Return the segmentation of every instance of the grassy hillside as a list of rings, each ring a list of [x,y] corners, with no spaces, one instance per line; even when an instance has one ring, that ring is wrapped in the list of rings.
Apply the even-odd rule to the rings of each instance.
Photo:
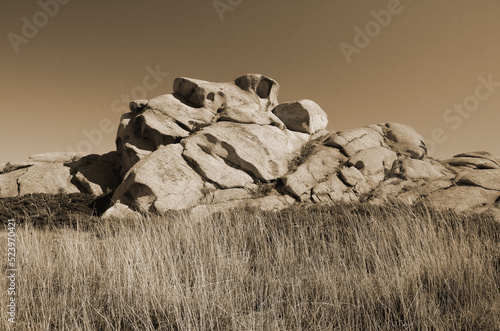
[[[378,207],[344,205],[333,207],[296,208],[274,214],[248,210],[234,210],[203,220],[190,219],[183,214],[122,221],[101,221],[93,217],[73,216],[71,222],[77,226],[33,226],[26,221],[18,231],[18,330],[382,330],[500,330],[500,225],[487,216],[473,216],[434,212],[421,205],[413,208],[397,205]],[[6,291],[1,291],[0,301],[6,303],[8,299]],[[6,232],[2,231],[0,244],[6,246]],[[8,326],[2,316],[0,329],[7,330]],[[1,315],[6,316],[6,305],[1,304]],[[2,248],[0,259],[6,261],[6,253]],[[1,277],[3,289],[7,279]]]

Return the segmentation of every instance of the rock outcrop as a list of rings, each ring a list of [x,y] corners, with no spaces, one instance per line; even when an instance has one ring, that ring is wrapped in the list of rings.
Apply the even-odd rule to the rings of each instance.
[[[115,205],[105,213],[105,217],[134,216],[149,212],[162,214],[174,210],[191,210],[192,215],[203,215],[238,206],[259,207],[264,210],[279,210],[295,203],[316,203],[329,204],[356,202],[378,204],[395,201],[412,204],[422,201],[436,208],[460,211],[490,211],[500,214],[500,159],[486,152],[467,152],[443,161],[429,157],[424,139],[412,128],[404,124],[383,123],[345,131],[327,131],[327,113],[311,100],[278,103],[279,84],[267,76],[248,74],[228,83],[215,83],[189,78],[178,78],[174,81],[173,92],[150,100],[130,101],[130,112],[122,116],[116,138],[117,151],[100,156],[69,153],[52,153],[32,156],[25,164],[0,164],[0,198],[35,193],[67,193],[82,192],[100,196],[112,192]]]
[[[122,181],[116,166],[118,154],[114,151],[104,155],[87,155],[72,153],[53,153],[41,154],[30,157],[28,162],[20,164],[6,164],[1,167],[0,174],[0,198],[14,197],[33,194],[86,193],[97,196],[114,191]]]

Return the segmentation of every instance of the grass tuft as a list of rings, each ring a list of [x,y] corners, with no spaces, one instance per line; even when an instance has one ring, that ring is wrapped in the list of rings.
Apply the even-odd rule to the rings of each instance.
[[[299,152],[296,156],[296,157],[289,161],[288,168],[289,168],[289,172],[293,172],[309,158],[313,153],[315,149],[318,144],[318,142],[313,140],[311,140],[304,144]]]

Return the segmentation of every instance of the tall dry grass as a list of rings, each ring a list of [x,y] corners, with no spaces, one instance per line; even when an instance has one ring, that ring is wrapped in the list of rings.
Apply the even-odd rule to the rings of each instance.
[[[123,221],[101,221],[82,218],[74,220],[78,226],[35,228],[28,223],[18,230],[18,330],[500,330],[500,225],[489,218],[428,211],[425,206],[411,207],[389,205],[380,207],[346,206],[290,209],[276,214],[245,210],[228,211],[205,220],[193,220],[182,214]],[[0,329],[7,330],[6,305],[2,303]],[[7,303],[7,294],[2,290],[0,302]],[[6,261],[3,248],[1,260]]]

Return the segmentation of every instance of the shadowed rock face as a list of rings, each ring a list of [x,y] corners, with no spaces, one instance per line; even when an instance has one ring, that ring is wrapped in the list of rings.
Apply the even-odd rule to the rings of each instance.
[[[328,123],[327,115],[315,102],[308,100],[300,100],[302,101],[284,103],[276,107],[273,112],[286,126],[290,130],[312,134],[325,129]]]
[[[434,207],[462,211],[478,211],[491,210],[498,214],[500,206],[500,159],[486,152],[466,152],[444,161],[429,158],[424,140],[412,127],[397,123],[385,123],[344,131],[327,131],[328,118],[322,108],[311,100],[278,103],[279,84],[272,79],[263,75],[247,74],[227,83],[215,83],[189,78],[177,78],[174,82],[173,92],[150,100],[138,100],[130,102],[130,112],[122,116],[116,138],[117,151],[100,156],[69,153],[52,153],[33,156],[24,164],[0,164],[0,198],[36,193],[90,193],[96,196],[114,193],[115,206],[105,213],[105,217],[132,216],[147,212],[165,213],[172,210],[191,209],[195,216],[237,206],[256,206],[266,210],[278,210],[297,202],[334,204],[341,202],[361,202],[377,204],[392,201],[411,203],[426,201]]]

